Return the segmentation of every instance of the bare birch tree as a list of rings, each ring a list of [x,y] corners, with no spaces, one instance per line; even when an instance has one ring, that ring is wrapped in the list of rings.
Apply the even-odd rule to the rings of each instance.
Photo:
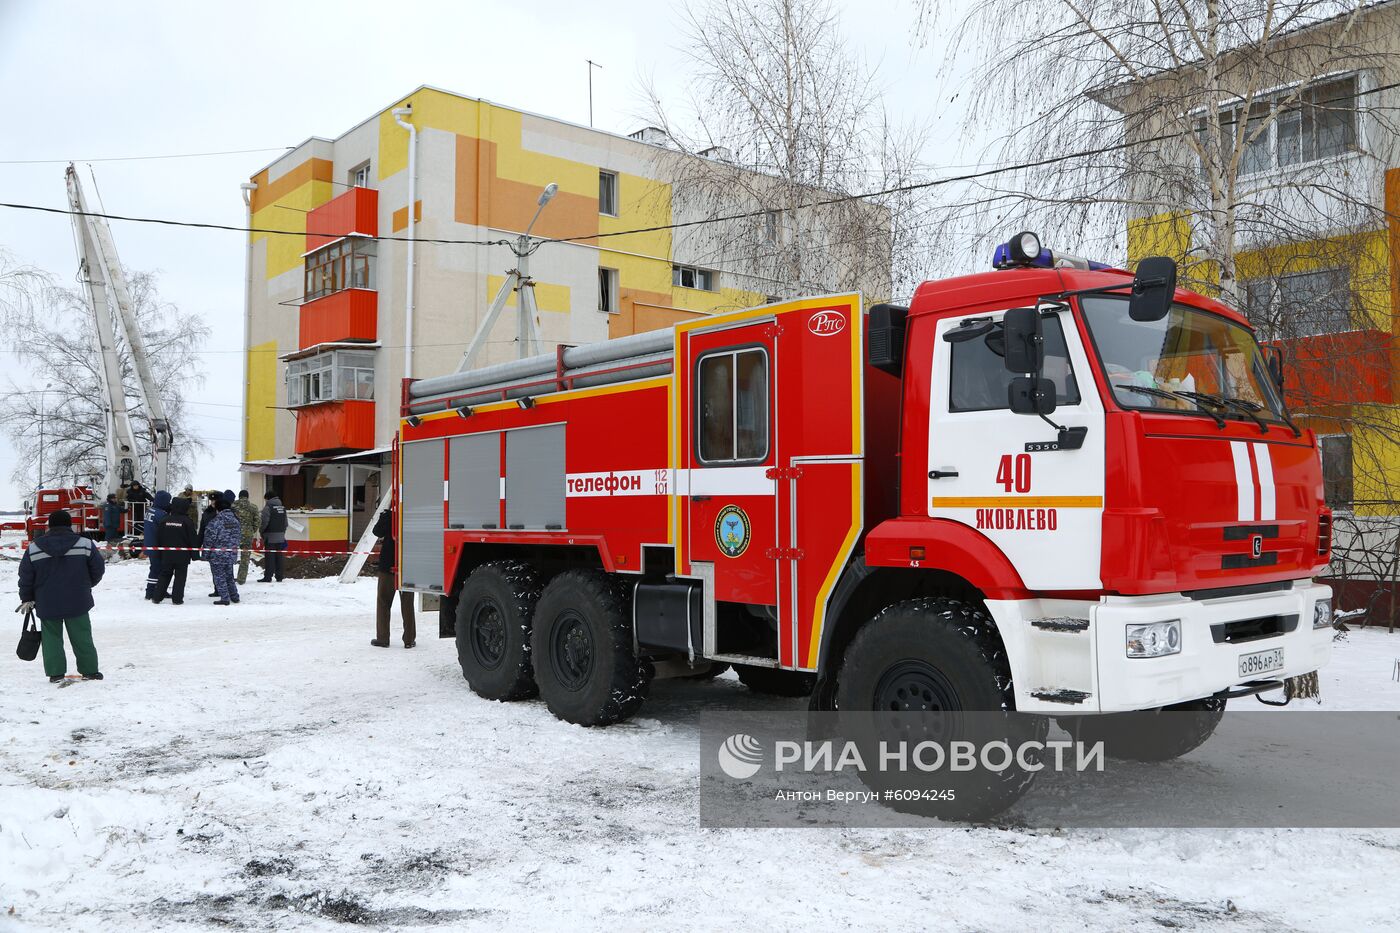
[[[47,386],[43,391],[19,385],[12,378],[8,389],[0,395],[0,426],[14,446],[19,460],[11,478],[20,486],[33,489],[41,479],[53,483],[105,473],[107,415],[103,395],[100,355],[91,311],[81,291],[53,287],[46,275],[30,270],[21,295],[16,290],[5,303],[0,331],[6,346],[28,371],[30,385]],[[191,389],[203,382],[199,353],[211,330],[200,318],[184,314],[159,296],[154,275],[148,273],[128,273],[134,310],[174,436],[170,457],[171,481],[188,473],[193,457],[207,448],[192,428],[185,402]],[[138,439],[152,437],[127,346],[118,347],[126,400]],[[144,475],[152,473],[150,448],[140,451]],[[42,443],[45,477],[37,475]]]
[[[818,289],[865,288],[868,298],[882,300],[910,289],[922,272],[916,229],[928,209],[925,195],[912,193],[812,207],[815,201],[896,187],[915,180],[925,136],[920,128],[896,125],[882,109],[876,74],[859,59],[841,35],[838,19],[827,0],[715,0],[683,9],[683,47],[691,62],[689,98],[682,104],[661,100],[654,88],[648,88],[645,118],[662,131],[670,149],[704,158],[678,159],[661,150],[656,157],[668,164],[678,219],[701,219],[735,213],[735,203],[747,203],[756,216],[741,221],[700,225],[677,232],[676,254],[716,268],[751,270],[739,287],[786,297]]]

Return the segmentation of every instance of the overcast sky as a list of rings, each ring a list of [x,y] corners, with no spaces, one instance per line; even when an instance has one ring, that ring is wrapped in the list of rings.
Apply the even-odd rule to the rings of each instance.
[[[118,3],[0,0],[0,106],[8,125],[0,137],[0,200],[63,207],[65,161],[285,147],[315,135],[333,138],[419,85],[427,84],[560,118],[587,122],[587,58],[604,65],[594,76],[595,125],[625,134],[640,126],[639,77],[652,74],[664,95],[676,96],[686,77],[675,5],[629,0],[584,5],[572,0],[366,4],[352,2]],[[113,222],[118,250],[127,268],[158,271],[163,298],[211,323],[214,336],[203,352],[205,383],[190,400],[211,453],[195,466],[196,487],[225,487],[237,482],[240,442],[244,238],[239,234]],[[93,162],[104,206],[110,212],[240,225],[246,220],[238,185],[277,155],[272,151],[207,157]],[[909,41],[915,0],[839,1],[844,31],[861,54],[878,66],[892,116],[933,126],[927,161],[937,165],[957,161],[957,115],[945,109],[937,36],[923,49]],[[70,222],[66,217],[0,209],[0,247],[72,284],[77,273]],[[7,445],[0,453],[0,508],[16,508],[25,493],[7,480],[15,460]],[[7,378],[29,384],[12,355],[0,355]]]

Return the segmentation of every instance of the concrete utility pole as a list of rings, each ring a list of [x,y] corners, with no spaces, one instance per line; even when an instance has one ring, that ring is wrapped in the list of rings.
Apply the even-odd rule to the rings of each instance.
[[[544,241],[532,238],[530,233],[544,208],[558,191],[557,183],[549,183],[538,198],[536,211],[525,231],[508,245],[517,258],[516,268],[509,270],[488,311],[466,350],[458,372],[470,370],[477,355],[486,341],[513,291],[518,293],[517,308],[518,315],[517,332],[518,356],[523,359],[538,353],[539,336],[536,326],[537,307],[534,292],[535,281],[529,275],[529,256]]]
[[[594,123],[593,102],[593,69],[597,69],[601,70],[602,66],[590,60],[586,60],[588,67],[588,94],[589,116],[589,126],[593,127]]]

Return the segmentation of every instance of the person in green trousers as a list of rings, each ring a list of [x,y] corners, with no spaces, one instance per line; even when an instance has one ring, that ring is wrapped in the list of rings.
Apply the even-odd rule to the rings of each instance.
[[[73,532],[71,516],[66,510],[57,510],[48,517],[48,533],[36,538],[25,551],[19,566],[20,611],[34,610],[42,624],[42,649],[45,672],[52,683],[64,682],[67,672],[67,660],[64,644],[64,629],[72,643],[77,667],[84,680],[103,680],[91,631],[90,610],[94,608],[92,589],[102,578],[106,566],[100,552],[92,540]]]

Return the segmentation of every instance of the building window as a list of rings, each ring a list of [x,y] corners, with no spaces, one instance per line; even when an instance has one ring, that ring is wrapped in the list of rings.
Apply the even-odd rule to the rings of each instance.
[[[618,216],[618,177],[616,173],[605,171],[599,171],[599,214],[614,216]]]
[[[697,426],[699,459],[706,464],[731,464],[741,462],[758,462],[767,458],[769,443],[769,381],[767,352],[760,347],[711,353],[698,360],[698,410]]]
[[[370,174],[371,162],[367,160],[363,163],[351,169],[348,175],[348,182],[351,187],[371,187],[371,178]]]
[[[717,290],[716,282],[717,276],[713,271],[696,267],[681,265],[673,265],[673,286],[709,291]]]
[[[997,327],[982,337],[948,344],[950,355],[950,379],[949,410],[955,412],[999,410],[1009,408],[1009,384],[1016,374],[1007,371],[1003,361],[1005,350],[1001,328]],[[1069,358],[1063,329],[1059,317],[1051,315],[1043,317],[1044,377],[1055,383],[1058,406],[1077,405],[1081,400]]]
[[[286,373],[288,407],[297,407],[331,401],[354,400],[372,400],[374,396],[374,350],[331,350],[288,362]]]
[[[375,289],[375,240],[358,237],[345,237],[305,257],[304,298],[308,301],[349,288]]]
[[[779,239],[779,216],[777,211],[768,211],[762,217],[763,230],[762,235],[762,239],[765,244],[776,244]]]
[[[1320,437],[1323,473],[1324,495],[1326,504],[1333,509],[1351,509],[1353,502],[1353,473],[1352,438],[1348,435],[1331,435]]]
[[[1244,285],[1244,308],[1246,315],[1264,340],[1286,339],[1342,332],[1353,329],[1351,309],[1352,299],[1348,269],[1337,268],[1287,274],[1275,277],[1247,281]]]
[[[600,267],[599,271],[598,294],[598,311],[605,313],[619,313],[619,305],[618,270]]]
[[[1359,78],[1354,75],[1317,83],[1297,93],[1297,87],[1282,90],[1256,100],[1246,116],[1242,107],[1220,111],[1220,118],[1225,145],[1230,147],[1240,119],[1247,119],[1245,130],[1245,150],[1241,157],[1239,175],[1246,176],[1285,167],[1332,158],[1357,149],[1359,144],[1357,95]],[[1266,122],[1274,105],[1282,108],[1275,121],[1255,139],[1250,139]],[[1200,116],[1195,124],[1203,145],[1208,145],[1207,119]],[[1228,150],[1224,155],[1228,161],[1230,154]]]

